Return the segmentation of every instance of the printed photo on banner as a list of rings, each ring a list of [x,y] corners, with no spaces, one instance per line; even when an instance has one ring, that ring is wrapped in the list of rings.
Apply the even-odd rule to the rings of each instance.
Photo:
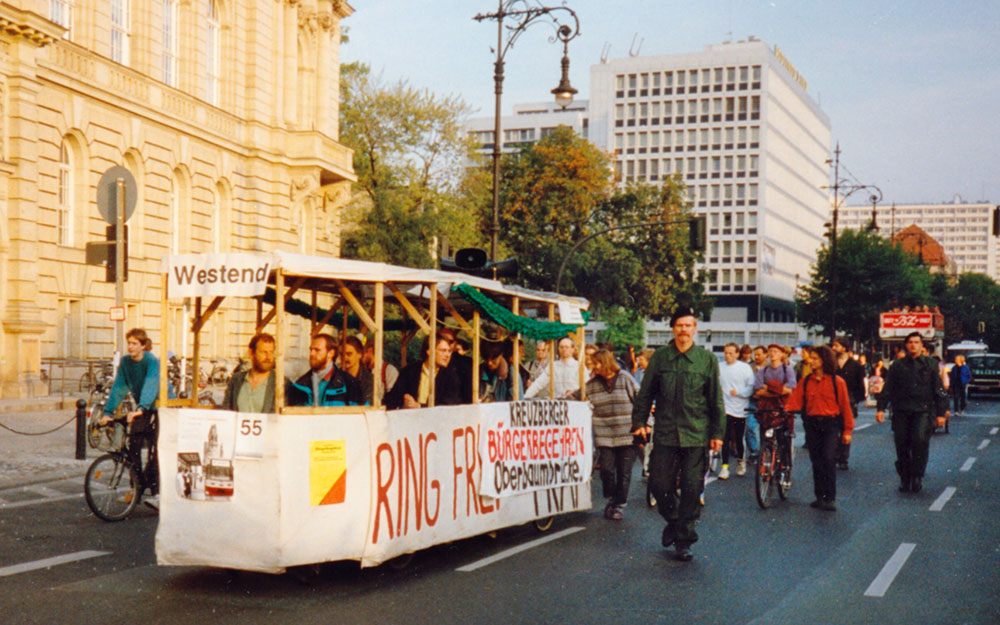
[[[590,475],[592,466],[591,414],[583,402],[554,401],[530,401],[505,404],[506,409],[487,422],[485,435],[480,439],[480,452],[483,462],[479,494],[493,498],[586,482]]]
[[[186,499],[206,501],[228,501],[234,494],[233,452],[236,436],[236,413],[205,410],[187,410],[182,412],[178,422],[177,469],[175,484],[179,495]]]

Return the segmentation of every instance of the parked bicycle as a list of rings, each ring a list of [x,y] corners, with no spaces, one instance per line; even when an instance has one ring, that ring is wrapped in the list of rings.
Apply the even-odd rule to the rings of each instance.
[[[775,491],[781,500],[785,500],[791,487],[791,480],[793,459],[794,419],[793,415],[781,409],[757,410],[756,417],[760,426],[760,451],[755,472],[755,491],[758,504],[763,509],[770,507]]]
[[[110,360],[99,363],[86,371],[82,375],[79,382],[79,390],[82,392],[92,393],[101,391],[110,388],[114,381],[114,371],[113,364]]]
[[[155,494],[158,490],[156,464],[156,446],[154,440],[144,454],[139,454],[142,466],[136,467],[133,462],[129,447],[128,427],[123,419],[116,419],[105,425],[100,425],[106,398],[91,408],[87,431],[89,445],[106,453],[94,460],[87,471],[84,488],[86,502],[96,516],[107,522],[119,521],[128,517],[139,503],[145,490]],[[119,408],[116,417],[134,409],[135,402],[129,394]],[[154,411],[152,419],[156,418]]]

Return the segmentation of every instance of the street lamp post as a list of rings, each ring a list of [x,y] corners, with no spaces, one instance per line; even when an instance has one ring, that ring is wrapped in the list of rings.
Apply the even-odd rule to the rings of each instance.
[[[836,337],[836,325],[837,321],[836,304],[838,291],[837,248],[838,238],[837,233],[839,209],[850,195],[862,189],[869,189],[872,193],[870,199],[873,204],[873,225],[875,217],[875,206],[882,198],[882,191],[876,185],[851,184],[846,180],[841,180],[839,174],[840,156],[841,152],[838,141],[834,153],[834,183],[832,187],[834,194],[832,219],[830,223],[830,293],[830,311],[831,319],[829,331],[829,336],[831,340]],[[846,193],[840,198],[840,189],[847,189]]]
[[[492,20],[497,21],[497,45],[492,49],[495,54],[494,71],[495,95],[494,128],[494,138],[492,154],[492,220],[490,228],[491,240],[490,260],[496,263],[498,254],[499,216],[499,196],[500,162],[502,153],[501,100],[504,76],[504,57],[520,34],[542,17],[547,17],[556,31],[551,41],[560,40],[563,44],[563,56],[561,62],[561,79],[557,87],[551,90],[557,103],[564,109],[571,104],[577,91],[570,83],[568,75],[569,67],[568,42],[579,35],[579,21],[575,12],[566,6],[547,7],[529,0],[498,0],[497,12],[477,15],[472,19],[477,21]],[[559,22],[556,11],[566,11],[572,18],[572,25]],[[513,23],[506,26],[507,34],[504,40],[504,18],[510,18]]]

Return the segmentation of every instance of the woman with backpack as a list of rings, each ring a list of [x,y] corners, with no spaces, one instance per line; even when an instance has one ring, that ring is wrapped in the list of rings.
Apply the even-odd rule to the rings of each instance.
[[[827,346],[820,346],[806,352],[812,372],[801,380],[785,403],[785,409],[789,412],[801,412],[813,473],[815,500],[809,506],[828,511],[836,511],[836,459],[840,443],[850,444],[854,423],[846,382],[836,374],[837,362],[833,350]]]

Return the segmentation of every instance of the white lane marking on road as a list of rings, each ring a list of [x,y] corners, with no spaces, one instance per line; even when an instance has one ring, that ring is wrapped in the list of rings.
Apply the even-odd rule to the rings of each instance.
[[[867,428],[872,426],[874,424],[870,423],[860,425],[854,428],[854,432],[859,431]]]
[[[948,486],[942,493],[932,504],[929,509],[929,511],[941,511],[946,504],[957,491],[956,487]]]
[[[990,443],[990,439],[983,439],[977,448],[977,450],[982,450],[986,448]]]
[[[49,568],[54,566],[110,554],[112,552],[87,550],[44,559],[0,568],[0,578],[34,570]]]
[[[972,467],[976,460],[976,457],[969,457],[963,464],[959,471],[966,472],[970,471]]]
[[[989,431],[990,435],[996,435],[999,431],[1000,433],[1000,427],[994,427]]]
[[[77,494],[62,495],[58,497],[54,497],[7,503],[0,503],[0,510],[23,507],[27,506],[72,499],[77,499],[85,496],[82,492]]]
[[[571,527],[548,536],[531,541],[506,550],[489,557],[482,559],[456,569],[458,572],[470,572],[489,565],[530,549],[575,533],[584,530],[584,527]]]
[[[864,593],[865,596],[878,597],[883,597],[910,555],[916,547],[916,543],[901,543],[895,552],[883,567]]]
[[[33,485],[22,488],[24,491],[34,493],[42,496],[48,498],[60,497],[66,494],[66,493],[55,489],[49,488],[43,485]]]

